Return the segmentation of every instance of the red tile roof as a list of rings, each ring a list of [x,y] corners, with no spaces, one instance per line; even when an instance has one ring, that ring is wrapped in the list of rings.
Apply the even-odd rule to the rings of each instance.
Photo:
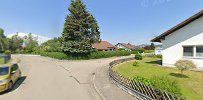
[[[114,49],[118,48],[106,41],[101,41],[100,43],[96,43],[92,44],[92,47],[98,50],[104,50]]]

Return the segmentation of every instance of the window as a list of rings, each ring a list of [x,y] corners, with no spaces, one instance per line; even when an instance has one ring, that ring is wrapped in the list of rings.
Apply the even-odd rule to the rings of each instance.
[[[203,57],[203,46],[196,46],[196,56],[199,57]]]
[[[9,67],[0,67],[0,76],[5,75],[9,73]]]
[[[189,57],[193,57],[193,46],[186,46],[188,47],[183,47],[183,56]]]
[[[18,69],[18,65],[17,64],[13,64],[15,65],[12,65],[11,70],[11,72],[16,71]]]

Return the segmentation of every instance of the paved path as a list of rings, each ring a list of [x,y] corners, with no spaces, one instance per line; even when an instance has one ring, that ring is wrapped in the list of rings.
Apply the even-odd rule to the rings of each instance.
[[[36,56],[15,55],[14,57],[16,57],[20,59],[21,60],[20,67],[21,68],[23,77],[21,78],[15,86],[14,90],[8,93],[1,94],[0,96],[0,100],[101,100],[101,97],[95,89],[93,83],[92,78],[97,70],[102,67],[105,66],[111,61],[112,61],[119,58],[102,59],[98,60],[80,61],[60,61],[44,57]],[[115,100],[113,99],[108,99],[111,100]]]
[[[108,70],[109,66],[102,66],[104,67],[100,67],[96,73],[94,82],[97,89],[98,90],[99,90],[103,97],[107,100],[137,100],[137,98],[133,96],[132,96],[124,91],[123,91],[114,84],[113,84],[108,75]]]

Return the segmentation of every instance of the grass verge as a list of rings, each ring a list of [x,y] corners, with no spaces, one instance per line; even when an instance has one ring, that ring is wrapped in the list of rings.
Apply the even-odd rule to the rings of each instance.
[[[121,64],[118,65],[114,67],[114,71],[115,70],[119,73],[127,77],[134,78],[137,76],[140,76],[146,78],[151,78],[155,76],[166,76],[171,79],[176,80],[177,80],[179,85],[180,85],[181,93],[189,100],[203,100],[203,72],[186,71],[185,70],[184,75],[180,74],[180,71],[175,68],[171,68],[161,67],[160,64],[161,59],[160,58],[150,57],[144,57],[143,60],[139,61],[139,66],[133,66],[133,61]]]

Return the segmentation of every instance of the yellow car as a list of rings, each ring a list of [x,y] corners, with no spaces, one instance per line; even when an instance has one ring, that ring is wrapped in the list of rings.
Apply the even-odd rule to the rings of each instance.
[[[17,80],[21,77],[21,72],[19,68],[18,64],[11,64],[13,65],[4,66],[0,66],[0,92],[7,91],[8,89],[8,91],[12,90],[13,86]]]

